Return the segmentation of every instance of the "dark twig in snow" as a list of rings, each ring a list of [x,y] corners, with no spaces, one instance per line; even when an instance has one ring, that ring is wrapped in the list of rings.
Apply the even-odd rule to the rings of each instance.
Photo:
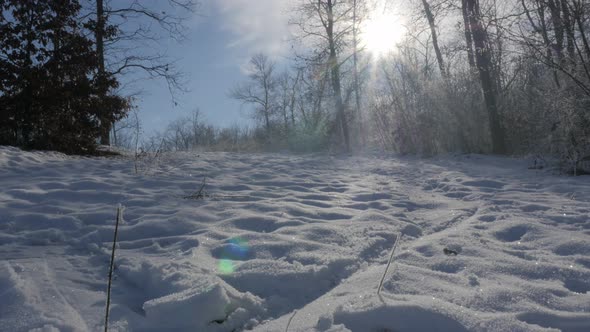
[[[194,199],[196,200],[205,198],[207,196],[203,191],[206,184],[206,176],[205,178],[204,176],[203,181],[199,189],[195,192],[191,194],[184,197],[186,199]]]
[[[458,252],[457,251],[446,248],[444,248],[443,251],[445,255],[450,256],[457,256],[458,254]]]
[[[403,235],[398,233],[396,240],[392,249],[392,250],[387,266],[381,279],[380,283],[378,287],[377,294],[382,301],[383,303],[383,300],[380,294],[380,292],[382,288],[384,280],[392,262],[396,248],[397,248],[398,242],[400,242]]]
[[[288,330],[293,319],[297,313],[297,310],[294,310],[294,311],[290,318],[289,319],[285,329],[285,332],[288,332]]]
[[[108,279],[107,296],[106,304],[105,323],[104,331],[107,332],[108,330],[108,326],[110,303],[111,291],[113,270],[114,266],[114,262],[115,254],[119,224],[122,222],[122,216],[123,208],[120,203],[117,209],[116,223],[115,228],[113,242]]]

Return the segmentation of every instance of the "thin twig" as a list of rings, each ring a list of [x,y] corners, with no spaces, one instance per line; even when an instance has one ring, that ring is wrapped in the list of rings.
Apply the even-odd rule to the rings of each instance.
[[[188,195],[183,198],[187,199],[202,199],[206,197],[207,195],[203,191],[206,184],[206,176],[205,178],[204,176],[203,181],[200,187],[197,191],[192,194]]]
[[[108,280],[107,296],[106,307],[105,320],[105,324],[104,331],[107,332],[108,330],[108,326],[110,303],[111,293],[112,279],[114,264],[115,253],[117,240],[118,231],[118,227],[121,222],[122,218],[123,207],[119,204],[117,211],[117,215],[115,228],[113,242],[110,265]]]
[[[396,248],[397,248],[398,242],[400,242],[403,235],[403,234],[398,233],[397,237],[392,250],[387,266],[382,277],[377,291],[377,295],[381,298],[380,292],[382,288],[384,280],[392,262]]]
[[[285,332],[288,332],[288,330],[293,319],[297,313],[299,311],[295,310],[294,311],[290,318],[289,319],[285,329]]]

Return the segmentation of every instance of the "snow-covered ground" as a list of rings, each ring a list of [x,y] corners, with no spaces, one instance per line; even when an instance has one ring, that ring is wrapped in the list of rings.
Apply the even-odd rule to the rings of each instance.
[[[69,157],[55,153],[26,152],[0,146],[0,331],[102,331],[108,270],[117,204],[124,205],[124,222],[120,227],[112,295],[110,331],[503,331],[590,331],[590,177],[564,177],[547,171],[527,170],[527,161],[471,155],[430,159],[383,157],[338,157],[278,154],[181,153],[164,156],[158,164],[143,165],[138,175],[130,158],[93,158]],[[379,297],[376,292],[396,241],[397,247]],[[206,176],[205,199],[185,199],[200,188]],[[444,248],[455,251],[458,255],[445,255]]]

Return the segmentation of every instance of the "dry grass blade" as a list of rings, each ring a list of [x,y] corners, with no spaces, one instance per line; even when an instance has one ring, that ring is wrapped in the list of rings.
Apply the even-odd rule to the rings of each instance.
[[[111,292],[113,271],[114,267],[114,262],[116,247],[118,232],[118,227],[122,220],[123,207],[119,204],[117,211],[116,223],[115,228],[112,248],[110,264],[108,279],[107,296],[106,304],[105,321],[104,331],[107,332],[108,330],[108,325],[110,305]]]
[[[294,310],[293,314],[292,314],[287,323],[285,330],[285,332],[288,332],[288,330],[293,319],[297,313],[299,311],[295,310]]]
[[[193,200],[203,199],[208,196],[204,191],[204,187],[206,186],[206,176],[205,178],[204,176],[203,181],[199,189],[193,193],[189,195],[182,197],[185,199],[195,199]]]
[[[386,276],[391,264],[393,260],[394,254],[398,244],[400,242],[403,235],[398,233],[396,240],[392,249],[392,250],[387,266],[381,279],[380,283],[378,287],[377,294],[382,301],[383,301],[380,292],[382,288],[384,280]]]

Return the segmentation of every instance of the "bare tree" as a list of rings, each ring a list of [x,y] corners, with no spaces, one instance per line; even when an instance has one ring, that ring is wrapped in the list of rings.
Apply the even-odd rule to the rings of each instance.
[[[520,37],[522,41],[533,53],[534,57],[554,70],[554,79],[557,86],[561,86],[558,72],[569,79],[583,91],[586,95],[590,96],[590,48],[587,35],[588,24],[584,23],[587,19],[589,8],[577,0],[529,0],[531,1],[521,0],[522,7],[534,34],[530,36],[523,32]],[[536,35],[540,35],[542,40],[537,40]]]
[[[428,21],[429,26],[431,33],[431,38],[433,47],[436,55],[437,61],[442,77],[446,79],[446,71],[443,58],[442,53],[439,46],[437,29],[436,31],[435,17],[430,5],[427,0],[422,0],[425,15]]]
[[[96,25],[94,29],[99,66],[98,76],[100,80],[106,76],[106,71],[116,75],[142,72],[151,78],[160,78],[165,80],[174,101],[174,92],[183,90],[183,75],[175,66],[174,61],[159,53],[153,52],[157,42],[162,36],[155,31],[156,26],[170,37],[176,40],[183,40],[186,29],[184,23],[195,11],[198,4],[198,0],[169,0],[150,5],[146,5],[144,1],[134,0],[116,1],[94,0],[96,11]],[[112,123],[102,118],[101,144],[109,145]]]
[[[360,27],[366,13],[366,0],[353,0],[352,28],[353,40],[353,79],[355,103],[355,111],[359,127],[359,132],[362,145],[364,146],[366,142],[366,135],[364,125],[363,112],[361,108],[361,84],[359,64],[359,54],[362,50],[358,48],[360,43],[359,36]]]
[[[329,81],[330,73],[326,68],[326,64],[311,63],[306,66],[301,68],[301,89],[297,104],[299,112],[301,115],[304,125],[313,127],[317,126],[319,121],[325,116],[324,111],[324,105],[326,102],[326,87]]]
[[[253,56],[249,63],[250,68],[249,81],[242,84],[238,85],[231,90],[229,94],[231,98],[238,100],[245,104],[253,105],[255,109],[254,116],[263,120],[267,138],[267,141],[271,136],[271,120],[274,110],[274,96],[277,85],[275,75],[274,77],[275,63],[269,59],[266,55],[260,53]]]
[[[284,72],[278,76],[277,82],[280,92],[280,96],[277,107],[280,109],[284,128],[287,133],[292,132],[296,125],[296,119],[295,110],[297,103],[297,92],[300,84],[300,78],[302,74],[302,70],[296,70],[295,78],[288,72]]]
[[[301,39],[313,40],[315,61],[325,61],[328,67],[336,112],[336,122],[339,126],[343,141],[346,151],[350,151],[350,143],[349,130],[342,90],[341,77],[341,56],[341,52],[346,45],[347,39],[353,30],[350,18],[355,7],[345,0],[305,0],[296,10],[296,17],[293,22],[299,29],[301,34]]]
[[[132,108],[127,117],[118,122],[113,124],[113,142],[114,146],[124,148],[129,150],[133,150],[135,145],[134,142],[135,140],[140,138],[141,134],[141,123],[139,117],[137,108]]]

